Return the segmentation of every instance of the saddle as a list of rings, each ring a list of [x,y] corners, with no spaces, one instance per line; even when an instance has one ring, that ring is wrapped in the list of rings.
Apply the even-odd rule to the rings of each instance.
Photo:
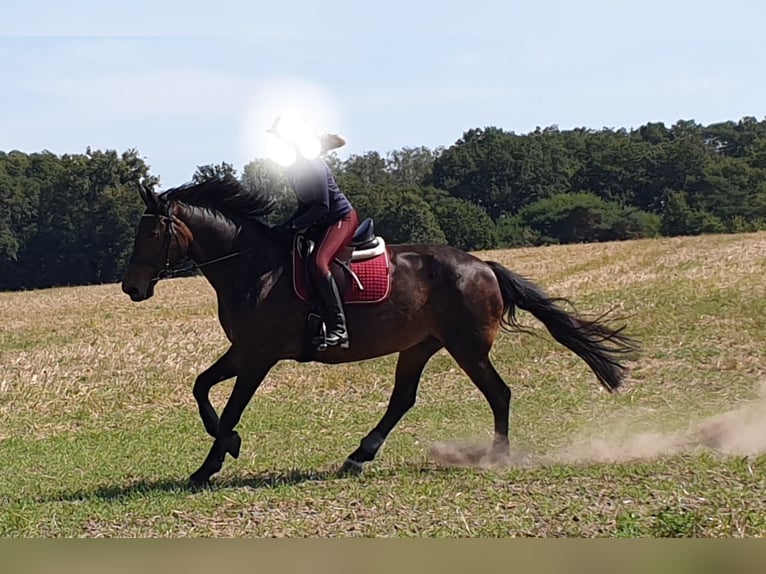
[[[342,249],[331,265],[331,271],[346,304],[380,303],[389,297],[391,289],[391,270],[389,254],[384,239],[375,235],[372,218],[367,218],[358,227],[348,245]],[[300,300],[307,301],[312,300],[314,287],[306,262],[315,248],[315,241],[304,233],[298,233],[295,238],[292,255],[293,263],[293,284],[295,293]]]
[[[356,259],[364,259],[380,254],[369,252],[376,250],[383,241],[382,238],[375,236],[373,222],[372,218],[365,218],[357,228],[350,242],[350,246],[352,246],[356,255]]]

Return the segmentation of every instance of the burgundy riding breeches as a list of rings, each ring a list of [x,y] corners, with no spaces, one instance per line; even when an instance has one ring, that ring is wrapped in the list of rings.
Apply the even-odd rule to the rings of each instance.
[[[314,253],[314,263],[313,270],[319,280],[325,277],[330,273],[330,264],[339,251],[345,247],[350,241],[359,224],[358,214],[354,208],[351,211],[343,215],[341,219],[330,225],[325,234],[319,243]]]

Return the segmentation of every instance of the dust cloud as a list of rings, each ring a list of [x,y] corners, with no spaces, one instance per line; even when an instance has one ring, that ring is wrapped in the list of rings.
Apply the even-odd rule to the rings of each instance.
[[[429,450],[429,458],[444,466],[484,468],[536,467],[560,464],[574,464],[619,463],[654,459],[686,453],[708,451],[730,456],[755,456],[766,452],[766,381],[760,384],[758,399],[738,405],[727,411],[708,418],[685,429],[671,432],[649,432],[629,433],[615,439],[581,436],[574,439],[566,446],[550,453],[535,453],[521,451],[512,445],[511,454],[498,457],[485,441],[446,441],[435,443]]]

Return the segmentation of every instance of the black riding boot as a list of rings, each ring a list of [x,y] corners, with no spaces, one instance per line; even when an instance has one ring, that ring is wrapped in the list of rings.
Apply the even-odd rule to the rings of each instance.
[[[332,274],[328,274],[317,285],[320,296],[325,309],[326,333],[326,346],[339,346],[343,348],[349,348],[348,336],[342,299]]]

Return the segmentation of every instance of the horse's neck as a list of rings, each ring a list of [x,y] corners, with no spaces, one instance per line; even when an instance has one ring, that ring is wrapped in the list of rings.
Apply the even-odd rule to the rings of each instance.
[[[217,217],[204,210],[185,207],[177,212],[176,216],[189,228],[193,237],[190,248],[189,255],[198,266],[220,297],[235,292],[240,292],[256,277],[278,267],[280,259],[271,242],[268,228],[254,223],[241,226],[224,217]]]

